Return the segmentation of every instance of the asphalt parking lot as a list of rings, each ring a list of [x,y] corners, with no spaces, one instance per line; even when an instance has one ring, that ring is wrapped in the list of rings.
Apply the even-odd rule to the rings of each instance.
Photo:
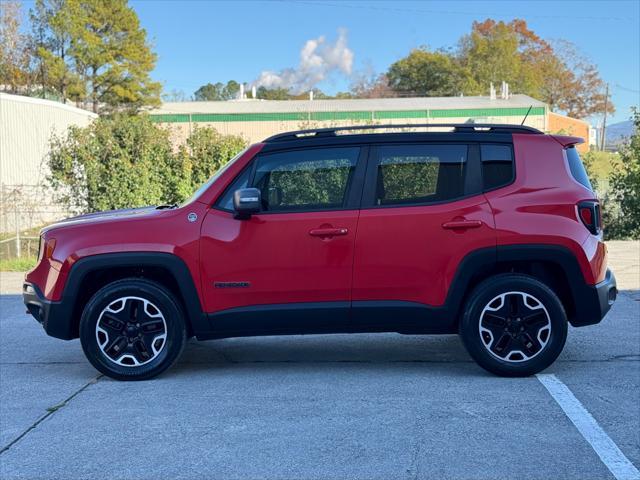
[[[622,293],[606,319],[600,325],[570,330],[566,348],[559,360],[540,377],[505,379],[487,374],[472,362],[456,336],[405,336],[397,334],[274,337],[191,342],[179,364],[156,380],[136,383],[116,382],[99,375],[85,359],[78,341],[64,342],[47,337],[38,324],[25,314],[19,291],[22,276],[2,274],[0,303],[0,475],[1,479],[156,478],[383,479],[479,479],[596,479],[637,478],[640,459],[640,242],[611,242],[610,259]]]

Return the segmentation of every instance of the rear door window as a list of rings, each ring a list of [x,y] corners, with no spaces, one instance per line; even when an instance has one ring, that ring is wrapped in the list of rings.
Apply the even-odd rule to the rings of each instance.
[[[434,203],[456,199],[464,195],[464,190],[468,145],[457,144],[443,145],[427,144],[429,145],[404,145],[382,146],[376,148],[373,160],[376,176],[374,206]]]

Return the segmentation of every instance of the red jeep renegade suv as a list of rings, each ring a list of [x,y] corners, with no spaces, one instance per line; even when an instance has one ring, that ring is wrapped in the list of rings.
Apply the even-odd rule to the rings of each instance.
[[[248,148],[215,175],[186,204],[92,214],[66,220],[42,230],[39,263],[26,276],[23,290],[25,305],[49,335],[63,339],[79,338],[87,358],[100,372],[118,379],[150,379],[177,361],[189,336],[200,340],[240,336],[361,332],[397,332],[407,334],[460,334],[471,356],[484,368],[499,375],[522,376],[541,371],[556,359],[565,345],[568,323],[578,327],[600,322],[616,298],[616,280],[606,264],[606,248],[602,240],[600,208],[574,145],[583,139],[545,134],[524,126],[466,124],[462,125],[422,125],[422,133],[398,130],[398,126],[349,127],[282,133]]]

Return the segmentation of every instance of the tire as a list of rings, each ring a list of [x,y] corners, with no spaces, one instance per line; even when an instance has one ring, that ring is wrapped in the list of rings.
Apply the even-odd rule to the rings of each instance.
[[[186,330],[183,310],[175,297],[164,287],[152,281],[136,278],[130,278],[113,282],[100,289],[85,306],[80,321],[80,339],[83,350],[87,358],[94,367],[102,373],[117,380],[145,380],[155,377],[170,367],[176,362],[183,350],[186,342]]]
[[[544,370],[554,362],[561,352],[566,341],[567,331],[567,317],[563,306],[557,295],[547,286],[533,277],[520,274],[501,274],[486,280],[476,287],[467,300],[459,328],[464,345],[471,356],[482,368],[497,375],[511,377],[529,376]]]

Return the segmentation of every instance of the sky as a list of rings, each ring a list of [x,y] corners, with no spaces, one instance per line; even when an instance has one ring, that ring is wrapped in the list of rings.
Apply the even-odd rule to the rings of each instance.
[[[384,72],[390,64],[408,54],[411,49],[424,45],[432,49],[454,48],[461,35],[469,32],[473,21],[489,18],[508,21],[514,18],[525,19],[532,30],[545,39],[561,39],[570,41],[599,68],[602,78],[609,83],[616,112],[611,122],[627,120],[632,105],[640,105],[640,1],[420,1],[288,0],[258,1],[130,0],[159,58],[152,78],[163,83],[164,91],[181,90],[189,97],[200,85],[233,79],[250,83],[258,80],[268,86],[290,86],[300,91],[315,85],[329,94],[344,90],[359,76]],[[24,2],[26,9],[33,2]]]

